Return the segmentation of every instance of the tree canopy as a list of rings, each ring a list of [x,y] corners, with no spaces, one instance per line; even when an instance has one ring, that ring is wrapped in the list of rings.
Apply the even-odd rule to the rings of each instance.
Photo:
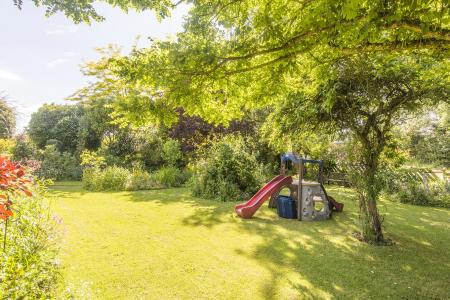
[[[121,101],[116,101],[116,111],[127,119],[138,123],[162,118],[162,122],[173,122],[176,117],[173,109],[182,106],[188,114],[200,115],[213,122],[227,123],[231,120],[242,116],[251,109],[274,105],[292,86],[301,84],[300,74],[306,69],[312,72],[315,66],[330,63],[338,59],[360,53],[392,53],[419,52],[423,54],[436,56],[438,60],[447,60],[450,46],[450,7],[447,1],[336,1],[332,0],[309,1],[194,1],[183,30],[174,41],[153,41],[149,48],[135,49],[127,56],[122,56],[115,52],[97,64],[96,69],[106,73],[110,91],[123,96]],[[99,86],[94,84],[93,90]]]
[[[35,6],[40,7],[44,7],[46,10],[46,15],[50,16],[60,12],[64,13],[67,17],[71,19],[76,23],[90,23],[93,21],[103,21],[105,18],[96,12],[94,2],[104,2],[125,11],[132,9],[139,11],[150,9],[154,10],[161,19],[170,15],[170,10],[176,7],[177,3],[173,3],[169,0],[103,0],[99,1],[91,0],[32,0]],[[13,0],[14,5],[21,9],[24,1],[22,0]],[[178,4],[182,2],[181,0]]]

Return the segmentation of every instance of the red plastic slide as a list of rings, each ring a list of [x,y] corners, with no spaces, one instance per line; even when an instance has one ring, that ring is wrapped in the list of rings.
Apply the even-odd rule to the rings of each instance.
[[[330,203],[331,209],[333,209],[333,208],[338,212],[342,212],[343,210],[344,204],[336,201],[333,197],[329,196],[328,195],[328,200]]]
[[[260,207],[273,193],[277,191],[285,185],[292,183],[292,176],[279,175],[274,178],[268,183],[264,186],[249,200],[245,203],[241,204],[235,206],[235,210],[238,215],[243,218],[251,218],[254,214]]]

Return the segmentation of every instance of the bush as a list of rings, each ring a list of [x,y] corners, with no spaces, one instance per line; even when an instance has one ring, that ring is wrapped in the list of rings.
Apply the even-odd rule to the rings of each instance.
[[[135,190],[146,190],[155,188],[172,187],[178,187],[185,183],[190,178],[190,173],[173,167],[162,168],[155,173],[151,174],[139,168],[134,169],[131,173],[127,170],[120,167],[114,166],[112,167],[108,167],[103,170],[96,168],[86,168],[83,172],[82,182],[85,189],[93,191],[112,191]]]
[[[187,171],[183,171],[178,169],[174,167],[163,167],[157,171],[155,175],[158,182],[162,187],[178,187],[185,183],[189,178],[189,175]]]
[[[84,150],[80,155],[81,162],[81,166],[85,168],[90,168],[99,169],[105,166],[106,165],[105,158],[94,151]]]
[[[59,152],[54,145],[49,145],[45,147],[45,149],[40,155],[41,165],[39,169],[35,172],[38,177],[46,179],[63,180],[78,180],[81,175],[81,169],[77,161],[76,157],[67,152]]]
[[[450,190],[448,186],[445,186],[445,184],[440,182],[435,182],[426,187],[421,183],[409,183],[404,186],[400,188],[398,192],[394,194],[394,199],[395,199],[402,203],[406,203],[415,205],[432,206],[437,206],[441,207],[450,208]]]
[[[161,140],[157,138],[153,138],[150,136],[145,142],[140,144],[138,154],[137,152],[136,158],[144,165],[145,169],[150,170],[155,170],[159,168],[163,165],[162,154],[162,149]]]
[[[107,168],[101,172],[102,176],[100,178],[101,190],[110,191],[120,191],[125,190],[126,184],[128,180],[129,175],[129,171],[125,169],[120,167],[112,166]]]
[[[401,169],[397,170],[385,169],[381,172],[380,176],[383,180],[384,192],[389,194],[391,199],[404,203],[416,205],[431,206],[450,207],[450,186],[442,180],[433,177],[433,173],[431,171],[424,169]],[[422,176],[428,179],[426,184],[422,181]]]
[[[6,251],[0,254],[0,299],[54,299],[56,287],[59,275],[59,269],[57,261],[58,248],[56,243],[57,239],[55,227],[55,223],[50,216],[49,209],[43,200],[43,188],[33,191],[34,197],[30,198],[14,197],[15,214],[8,226],[7,237]],[[0,233],[1,241],[3,241],[4,222],[0,221]]]
[[[149,189],[161,187],[161,186],[156,178],[156,176],[145,171],[140,168],[135,168],[131,173],[128,180],[126,189],[129,190],[147,190]]]
[[[98,179],[100,175],[98,169],[91,168],[87,168],[83,170],[82,179],[83,188],[87,190],[94,191],[98,190],[100,187],[100,183],[99,185]]]
[[[84,188],[88,190],[97,191],[121,191],[125,190],[130,173],[127,169],[115,166],[105,168],[104,170],[93,168],[84,169],[83,176],[82,180]]]
[[[165,162],[167,166],[176,166],[182,157],[181,147],[179,142],[176,140],[168,139],[163,145],[162,153],[162,157]]]
[[[15,145],[12,150],[12,158],[14,161],[18,161],[34,159],[37,151],[35,146],[23,135],[16,137],[16,141]]]
[[[198,160],[194,167],[194,173],[190,184],[192,191],[195,196],[223,201],[233,201],[246,199],[258,190],[263,180],[263,169],[249,149],[245,144],[243,138],[239,137],[228,136],[221,140],[215,141],[207,148],[203,150],[203,158]]]
[[[5,154],[11,154],[13,150],[15,147],[15,141],[12,139],[4,139],[0,138],[0,155]]]

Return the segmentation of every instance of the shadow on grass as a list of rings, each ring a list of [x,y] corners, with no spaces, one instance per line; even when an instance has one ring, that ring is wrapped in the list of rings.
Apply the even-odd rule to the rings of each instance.
[[[149,202],[163,204],[169,204],[175,202],[185,201],[190,202],[194,202],[192,198],[190,197],[189,190],[185,188],[173,188],[169,189],[157,188],[158,189],[135,191],[128,191],[124,193],[130,201],[135,202]]]
[[[128,192],[126,195],[128,199],[133,202],[146,202],[159,205],[166,205],[182,203],[191,207],[194,209],[195,213],[187,217],[182,220],[183,225],[194,226],[201,226],[210,227],[224,223],[223,216],[228,215],[232,218],[234,210],[230,210],[230,206],[234,206],[232,203],[218,202],[195,197],[191,196],[190,190],[186,188],[179,188],[175,189],[161,189],[144,191]]]
[[[236,254],[255,260],[270,272],[271,279],[260,287],[265,299],[280,299],[279,290],[287,284],[293,289],[297,291],[293,299],[300,297],[305,299],[350,298],[378,299],[388,297],[409,299],[414,298],[429,298],[440,299],[449,295],[448,283],[450,278],[448,274],[449,258],[443,259],[442,251],[448,248],[450,240],[446,231],[449,225],[436,220],[445,220],[446,210],[439,216],[433,216],[434,220],[421,220],[420,216],[423,212],[400,205],[391,205],[386,202],[387,226],[389,235],[397,242],[397,246],[379,247],[361,243],[352,237],[351,233],[358,229],[357,207],[350,189],[331,189],[330,194],[346,204],[344,213],[335,213],[331,220],[316,222],[299,222],[295,220],[278,219],[275,212],[265,208],[249,221],[229,216],[233,209],[234,203],[220,203],[202,200],[197,200],[195,213],[183,219],[183,225],[211,227],[228,222],[234,222],[241,233],[261,236],[264,240],[250,252],[235,248]],[[430,228],[431,222],[437,222],[437,228]],[[289,278],[288,282],[281,282],[281,278]],[[424,230],[416,230],[418,226],[424,226]]]
[[[75,198],[90,192],[83,189],[82,184],[81,182],[77,181],[73,181],[69,182],[56,182],[55,184],[48,186],[48,188],[52,195],[57,198],[58,197],[63,197],[68,199]]]
[[[332,219],[320,222],[299,222],[295,220],[279,219],[274,211],[264,206],[252,219],[244,220],[235,216],[233,207],[236,203],[227,203],[211,201],[192,197],[188,189],[182,188],[120,193],[132,202],[149,203],[160,205],[168,205],[182,203],[195,211],[181,220],[183,226],[212,228],[223,224],[230,224],[229,230],[233,230],[244,238],[249,235],[255,235],[263,238],[250,250],[238,247],[234,249],[236,255],[245,257],[255,261],[266,269],[271,277],[258,288],[265,299],[280,299],[280,289],[288,288],[293,291],[292,299],[312,299],[341,298],[380,299],[384,298],[403,299],[444,299],[450,294],[448,285],[450,260],[446,252],[450,244],[448,216],[450,211],[412,207],[394,203],[382,203],[386,217],[386,230],[397,244],[391,247],[379,247],[367,245],[359,242],[350,235],[358,225],[356,198],[350,189],[338,188],[330,188],[329,193],[338,200],[345,203],[344,213],[334,213]],[[56,193],[64,193],[64,197],[75,197],[84,192],[78,187],[70,187],[62,186]]]

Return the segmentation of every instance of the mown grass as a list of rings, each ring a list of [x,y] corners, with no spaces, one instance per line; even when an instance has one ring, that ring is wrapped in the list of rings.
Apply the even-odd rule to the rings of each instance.
[[[380,210],[386,216],[385,227],[386,234],[396,242],[395,246],[379,247],[363,244],[352,237],[358,221],[354,195],[350,189],[329,187],[329,193],[345,204],[345,213],[335,214],[331,220],[311,223],[279,219],[275,212],[265,207],[250,220],[242,220],[233,214],[233,203],[223,203],[193,198],[187,189],[165,189],[141,192],[97,193],[83,191],[78,183],[61,183],[54,186],[54,211],[63,218],[62,227],[64,239],[62,254],[65,286],[89,286],[88,298],[99,299],[387,299],[448,299],[450,295],[450,221],[450,210],[406,205],[382,201]]]

